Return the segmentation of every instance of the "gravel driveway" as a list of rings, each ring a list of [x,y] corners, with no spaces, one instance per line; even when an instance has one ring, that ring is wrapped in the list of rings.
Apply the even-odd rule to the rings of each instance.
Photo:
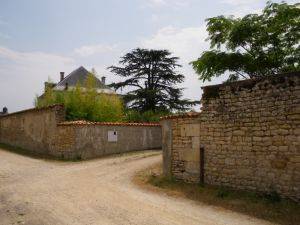
[[[170,225],[231,224],[243,225],[250,224],[269,224],[269,223],[236,213],[218,208],[204,205],[188,200],[169,196],[140,189],[131,182],[131,178],[135,172],[161,160],[161,154],[151,151],[80,162],[60,162],[35,159],[8,152],[0,149],[0,225],[17,224],[40,225],[127,225],[131,224],[142,225]]]

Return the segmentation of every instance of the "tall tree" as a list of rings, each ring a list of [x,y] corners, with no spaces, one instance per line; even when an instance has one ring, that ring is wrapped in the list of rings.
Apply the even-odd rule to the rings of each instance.
[[[175,86],[177,84],[183,82],[184,76],[176,72],[176,69],[181,66],[177,62],[179,58],[171,56],[170,52],[166,50],[151,50],[138,48],[122,57],[119,62],[120,66],[113,66],[109,67],[111,72],[126,79],[121,82],[111,84],[116,90],[125,87],[129,87],[130,91],[123,97],[129,108],[136,109],[143,112],[148,111],[161,111],[186,110],[196,103],[182,98],[182,89]]]
[[[205,51],[196,61],[192,62],[195,71],[199,74],[199,78],[204,81],[209,80],[213,77],[222,75],[226,72],[230,72],[229,81],[236,80],[242,78],[255,78],[263,76],[272,75],[283,72],[295,71],[300,69],[300,11],[299,4],[292,5],[285,3],[273,3],[269,1],[266,5],[261,14],[250,14],[240,18],[220,16],[207,19],[207,30],[209,35],[208,40],[210,41],[211,51]]]

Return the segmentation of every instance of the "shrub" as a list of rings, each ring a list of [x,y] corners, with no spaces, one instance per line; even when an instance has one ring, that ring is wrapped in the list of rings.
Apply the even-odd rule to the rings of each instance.
[[[266,193],[264,193],[263,197],[268,201],[272,203],[280,202],[281,201],[281,197],[280,196],[277,192],[273,190],[273,191]]]
[[[217,191],[216,197],[217,196],[219,198],[223,198],[221,199],[228,197],[230,193],[228,189],[224,187],[219,187]]]
[[[168,113],[166,112],[154,112],[152,111],[140,112],[133,110],[128,110],[125,114],[125,121],[130,122],[158,122],[160,119],[160,117],[164,116]]]

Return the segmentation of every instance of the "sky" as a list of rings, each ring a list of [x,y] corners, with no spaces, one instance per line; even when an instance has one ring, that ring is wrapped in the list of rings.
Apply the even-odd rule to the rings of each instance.
[[[35,96],[43,93],[44,84],[49,78],[56,83],[59,79],[59,72],[63,71],[68,74],[80,66],[84,66],[88,70],[95,68],[99,77],[107,76],[107,83],[120,81],[120,78],[112,74],[107,70],[108,66],[117,65],[121,56],[135,48],[167,49],[175,56],[181,57],[179,62],[183,66],[177,71],[185,75],[185,82],[179,85],[184,88],[184,97],[199,101],[202,93],[201,86],[222,83],[227,76],[220,77],[204,83],[198,79],[192,67],[189,63],[199,57],[202,52],[209,49],[209,44],[206,40],[207,36],[205,19],[221,15],[232,15],[239,17],[249,13],[258,12],[264,7],[266,1],[258,0],[128,0],[7,0],[0,0],[0,110],[5,106],[12,112],[32,108]],[[297,1],[291,0],[285,2],[292,3]]]

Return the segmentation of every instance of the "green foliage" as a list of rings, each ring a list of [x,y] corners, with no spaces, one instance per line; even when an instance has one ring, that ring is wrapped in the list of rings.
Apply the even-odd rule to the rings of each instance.
[[[124,97],[125,102],[129,108],[142,112],[152,111],[154,112],[161,111],[186,110],[197,103],[182,98],[182,89],[175,86],[183,82],[184,76],[176,71],[176,69],[182,66],[177,63],[179,57],[172,57],[170,52],[166,50],[155,50],[141,49],[137,48],[123,56],[119,62],[120,66],[112,66],[108,68],[115,74],[124,78],[125,80],[121,82],[110,85],[116,89],[116,90],[125,87],[129,87],[129,92]]]
[[[168,114],[167,112],[155,112],[151,111],[141,112],[134,110],[128,110],[125,114],[125,121],[130,122],[159,122],[160,118],[160,117],[164,116]]]
[[[207,30],[209,34],[208,40],[210,40],[211,50],[204,52],[197,60],[192,62],[194,70],[199,74],[199,78],[204,81],[210,81],[212,77],[222,75],[226,72],[230,72],[229,81],[234,81],[240,78],[255,78],[279,73],[283,72],[296,71],[300,69],[300,11],[299,4],[290,5],[286,3],[273,3],[269,1],[260,15],[256,14],[250,14],[240,18],[220,16],[207,19]]]
[[[41,98],[36,98],[35,103],[36,107],[43,107],[55,104],[64,104],[66,108],[66,120],[84,120],[102,122],[107,121],[111,122],[122,121],[123,119],[123,103],[117,95],[98,94],[95,87],[95,77],[91,74],[85,82],[86,83],[82,86],[78,83],[75,88],[67,91],[55,91],[50,87],[46,88],[45,95]]]
[[[275,191],[270,191],[272,192],[266,193],[262,196],[268,201],[272,203],[280,202],[281,200],[281,198],[279,194]]]
[[[216,196],[219,198],[223,198],[221,199],[228,197],[230,193],[229,190],[228,190],[224,187],[219,187],[217,190]]]

